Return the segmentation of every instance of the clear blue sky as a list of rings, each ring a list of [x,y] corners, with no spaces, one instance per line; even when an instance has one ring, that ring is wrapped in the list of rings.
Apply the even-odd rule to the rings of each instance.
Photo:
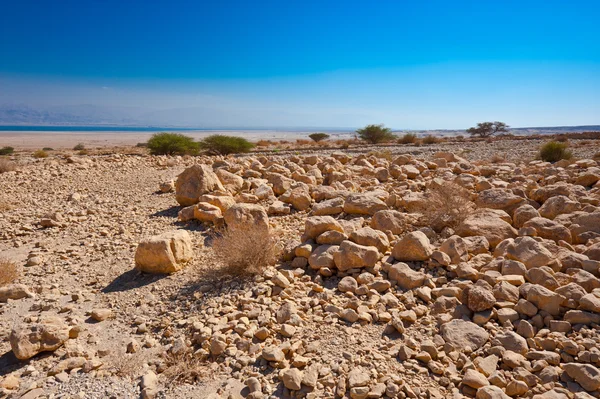
[[[224,118],[222,125],[357,126],[368,123],[383,123],[396,128],[463,128],[484,120],[502,120],[513,126],[600,124],[600,1],[396,1],[115,1],[109,0],[3,1],[0,16],[0,103],[21,103],[33,106],[90,104],[99,106],[144,107],[158,110],[213,109]]]

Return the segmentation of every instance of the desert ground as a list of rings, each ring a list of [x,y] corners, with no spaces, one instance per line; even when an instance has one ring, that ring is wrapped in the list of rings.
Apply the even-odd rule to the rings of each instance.
[[[256,152],[237,156],[150,156],[141,148],[92,150],[87,155],[68,150],[50,152],[47,158],[34,159],[30,150],[47,146],[70,148],[79,141],[23,144],[10,159],[16,168],[0,175],[0,397],[17,398],[485,398],[586,399],[600,395],[600,140],[571,140],[572,159],[552,164],[535,159],[543,139],[519,140],[451,141],[427,145],[259,147]]]

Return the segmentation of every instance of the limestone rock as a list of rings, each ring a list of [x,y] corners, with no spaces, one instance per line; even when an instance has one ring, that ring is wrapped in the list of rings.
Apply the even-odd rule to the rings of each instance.
[[[196,204],[200,196],[204,194],[208,194],[216,190],[220,190],[224,191],[225,189],[216,175],[209,166],[205,165],[196,164],[183,171],[178,177],[175,184],[176,198],[177,202],[183,206],[188,206]]]
[[[172,273],[181,270],[186,262],[192,259],[193,255],[193,251],[191,238],[188,232],[184,230],[177,230],[148,238],[141,241],[138,246],[135,255],[135,261],[136,267],[142,272],[159,274]]]
[[[47,317],[38,323],[19,327],[13,329],[10,335],[10,344],[13,352],[18,359],[22,360],[26,360],[41,352],[50,351],[54,351],[64,344],[69,338],[69,327],[60,319],[56,317]]]

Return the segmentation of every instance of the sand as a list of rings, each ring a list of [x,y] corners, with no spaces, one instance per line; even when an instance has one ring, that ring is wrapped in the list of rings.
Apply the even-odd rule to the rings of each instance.
[[[0,147],[11,146],[18,150],[29,150],[49,147],[55,149],[70,149],[79,143],[83,143],[87,148],[102,147],[134,146],[138,143],[146,142],[154,132],[51,132],[13,131],[0,132]],[[266,140],[285,140],[308,139],[308,134],[314,132],[263,130],[253,130],[249,131],[186,131],[182,133],[197,139],[213,134],[224,134],[244,137],[251,141]],[[350,133],[337,132],[329,134],[334,138],[346,139],[354,136]]]

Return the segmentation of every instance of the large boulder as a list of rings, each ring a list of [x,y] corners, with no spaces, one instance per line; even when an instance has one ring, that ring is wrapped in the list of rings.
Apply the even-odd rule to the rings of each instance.
[[[515,260],[521,262],[529,269],[531,268],[544,266],[550,263],[554,258],[551,252],[535,239],[531,237],[519,237],[515,239],[508,239],[504,241],[497,246],[494,252],[495,257],[501,256],[507,259]]]
[[[350,240],[358,244],[368,246],[373,246],[377,247],[380,252],[384,253],[388,250],[390,245],[387,236],[381,231],[373,229],[369,227],[364,227],[354,231],[350,235]]]
[[[347,197],[345,201],[343,209],[345,213],[350,214],[369,215],[373,215],[380,210],[384,210],[388,208],[386,204],[380,199],[374,195],[370,194],[352,194]]]
[[[480,192],[475,204],[482,208],[500,209],[505,211],[510,214],[512,214],[514,210],[525,203],[527,203],[525,199],[516,195],[509,191],[498,188],[493,188]]]
[[[563,195],[560,195],[549,198],[538,210],[539,214],[543,217],[550,219],[554,219],[557,215],[568,213],[572,213],[580,208],[580,204]]]
[[[560,314],[560,306],[565,299],[565,297],[542,286],[537,284],[533,284],[527,291],[527,300],[532,303],[538,308],[547,312],[551,315],[556,316]]]
[[[406,228],[407,224],[407,214],[400,212],[396,210],[381,210],[376,212],[373,216],[370,224],[373,229],[384,231],[390,231],[394,234],[398,235],[403,233]]]
[[[596,367],[592,365],[588,364],[576,363],[567,363],[563,365],[563,368],[567,374],[586,390],[590,392],[600,390],[600,370]]]
[[[392,250],[392,256],[399,261],[424,261],[428,260],[434,250],[427,236],[422,231],[415,231],[407,234],[395,244]]]
[[[445,341],[453,346],[456,350],[462,350],[467,347],[474,351],[483,346],[489,338],[489,335],[486,330],[472,322],[466,321],[460,319],[456,319],[442,325],[440,329],[441,334]]]
[[[261,205],[243,203],[239,203],[230,207],[224,214],[224,219],[229,229],[233,230],[244,229],[248,230],[251,234],[266,233],[269,231],[269,222],[267,212]]]
[[[396,281],[399,287],[405,290],[413,289],[422,286],[427,276],[423,273],[412,270],[407,264],[400,262],[391,266],[388,271],[388,275],[389,279]]]
[[[50,351],[54,351],[64,344],[69,338],[69,328],[60,318],[54,317],[47,317],[36,323],[14,328],[10,335],[10,344],[13,352],[16,357],[21,360],[27,360],[41,352]]]
[[[342,233],[345,231],[341,225],[337,220],[330,216],[313,216],[305,219],[305,230],[303,236],[303,242],[307,239],[314,239],[325,232],[330,231],[337,231]]]
[[[570,244],[572,240],[571,233],[568,228],[561,224],[555,221],[542,217],[536,217],[529,220],[522,225],[526,228],[529,227],[535,229],[537,235],[543,238],[549,239],[557,242],[562,240]]]
[[[12,300],[16,300],[24,298],[32,298],[35,296],[28,288],[28,287],[22,284],[8,284],[0,287],[0,302],[7,302],[9,298]]]
[[[242,177],[229,172],[222,168],[216,169],[216,175],[221,183],[227,191],[232,193],[236,193],[242,190],[243,185],[244,181]]]
[[[136,268],[143,272],[158,274],[166,274],[175,272],[182,269],[184,263],[192,259],[193,255],[193,250],[191,238],[188,232],[184,230],[178,230],[147,238],[141,241],[138,246],[135,255],[135,260]]]
[[[334,253],[334,261],[337,268],[341,271],[346,271],[351,269],[375,266],[380,256],[378,249],[373,246],[365,246],[354,243],[348,240],[341,242],[338,251]]]
[[[193,205],[199,202],[199,197],[204,194],[208,194],[216,190],[224,191],[225,189],[217,176],[208,165],[196,164],[183,171],[178,177],[175,184],[176,198],[177,202],[183,206],[188,206]]]
[[[500,214],[488,209],[483,209],[468,216],[457,228],[455,233],[462,237],[477,236],[484,236],[488,241],[491,247],[495,247],[502,241],[508,238],[515,238],[517,235],[517,230],[511,226],[508,222],[504,220]]]

